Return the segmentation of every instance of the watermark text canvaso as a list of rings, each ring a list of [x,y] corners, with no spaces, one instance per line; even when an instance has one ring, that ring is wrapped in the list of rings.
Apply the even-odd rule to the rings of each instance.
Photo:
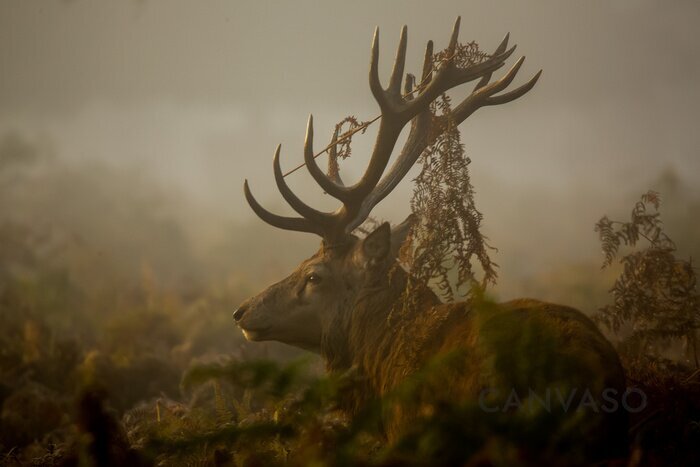
[[[520,393],[513,388],[508,392],[484,388],[479,395],[479,405],[482,410],[489,413],[502,412],[507,412],[524,409],[529,411],[544,410],[551,413],[554,409],[566,413],[573,411],[591,411],[597,413],[612,413],[620,410],[624,410],[630,413],[639,413],[647,407],[647,396],[640,388],[628,388],[620,394],[620,390],[613,388],[606,388],[599,394],[595,394],[588,389],[570,388],[572,389],[550,388],[536,390],[528,389],[527,394]]]

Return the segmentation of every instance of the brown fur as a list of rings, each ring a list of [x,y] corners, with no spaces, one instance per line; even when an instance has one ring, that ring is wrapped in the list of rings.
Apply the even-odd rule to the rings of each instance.
[[[590,319],[572,308],[529,299],[514,300],[497,306],[487,304],[480,311],[480,305],[467,302],[444,304],[427,288],[420,291],[419,306],[405,309],[400,304],[408,277],[390,255],[381,261],[366,257],[363,251],[373,251],[354,238],[341,248],[324,247],[290,276],[245,304],[249,320],[254,320],[255,314],[280,316],[289,310],[310,308],[319,315],[320,333],[319,351],[331,372],[353,371],[363,383],[347,407],[352,411],[358,411],[370,400],[388,395],[433,360],[459,352],[459,360],[431,381],[426,381],[420,400],[410,408],[395,408],[386,413],[385,430],[390,441],[398,439],[416,416],[433,401],[453,403],[476,402],[483,388],[546,390],[551,386],[587,389],[597,397],[604,388],[612,388],[622,394],[625,384],[622,367],[615,351]],[[626,414],[619,411],[611,414],[591,414],[595,435],[587,434],[592,449],[603,452],[608,442],[624,447]],[[326,276],[324,286],[299,286],[307,270],[318,271],[319,266]],[[256,340],[274,339],[295,344],[299,340],[279,330],[266,335],[257,336]],[[514,365],[515,370],[506,370],[495,358]],[[311,320],[304,316],[303,320],[309,328]],[[239,324],[245,329],[245,319]]]
[[[358,183],[347,187],[334,177],[325,176],[313,160],[313,120],[310,116],[304,150],[306,166],[324,191],[344,204],[332,213],[321,213],[299,200],[286,185],[279,161],[279,146],[273,160],[276,184],[284,198],[301,217],[284,217],[269,212],[255,200],[246,181],[243,193],[254,212],[270,225],[285,229],[319,234],[324,240],[321,249],[288,277],[241,305],[233,316],[249,340],[278,340],[320,353],[332,372],[354,371],[364,383],[349,406],[356,411],[370,399],[389,395],[437,359],[460,355],[441,375],[423,380],[416,407],[389,410],[386,431],[391,440],[397,439],[419,414],[430,410],[431,400],[459,403],[477,400],[483,388],[513,389],[586,388],[596,392],[609,387],[621,391],[625,380],[615,351],[591,322],[579,312],[566,307],[525,299],[494,306],[483,303],[442,304],[428,288],[416,292],[417,306],[404,306],[401,302],[406,285],[406,274],[395,265],[396,253],[411,225],[408,220],[396,229],[401,234],[392,239],[389,224],[383,224],[361,241],[351,234],[367,218],[373,207],[391,191],[425,151],[434,152],[428,145],[441,145],[437,138],[458,125],[481,106],[507,103],[527,93],[537,83],[540,73],[520,87],[504,93],[520,67],[523,57],[501,80],[489,83],[493,73],[512,52],[506,37],[491,56],[477,64],[463,63],[457,51],[459,22],[457,18],[445,59],[435,68],[432,42],[428,45],[423,68],[424,83],[415,92],[401,92],[408,34],[404,26],[389,87],[383,90],[378,73],[378,34],[374,39],[369,83],[382,111],[377,137],[368,168]],[[478,228],[464,237],[459,227],[436,241],[439,246],[461,244],[473,237],[479,246],[457,257],[465,267],[473,253],[480,258],[486,274],[492,273]],[[428,105],[450,89],[480,77],[480,81],[469,96],[445,115],[435,116]],[[479,225],[480,214],[464,211],[465,202],[458,196],[447,199],[459,205],[437,219],[455,218],[457,226]],[[467,177],[450,162],[448,170],[461,176],[442,179],[428,191],[440,191],[440,185],[452,180],[464,189],[456,192],[467,197],[467,205],[473,203]],[[615,427],[615,433],[624,433],[622,415],[614,414],[615,423],[607,423],[609,417],[597,417],[598,440],[604,439],[606,427]],[[387,174],[385,169],[403,127],[412,122],[405,146]],[[452,158],[440,158],[466,167],[464,155],[456,149]],[[431,196],[429,207],[444,203],[444,198]],[[446,281],[447,274],[439,257],[435,264]],[[331,159],[337,157],[336,148],[329,151]],[[436,106],[448,111],[446,101]],[[413,86],[408,77],[406,90]],[[436,220],[424,215],[423,220]]]

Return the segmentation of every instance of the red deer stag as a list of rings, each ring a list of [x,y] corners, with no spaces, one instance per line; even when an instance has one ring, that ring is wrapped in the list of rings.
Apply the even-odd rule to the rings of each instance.
[[[422,290],[417,311],[400,314],[400,323],[388,319],[390,312],[402,299],[408,273],[395,266],[398,250],[410,227],[411,219],[392,229],[386,222],[362,239],[352,233],[403,178],[429,144],[429,135],[441,130],[439,118],[432,118],[430,104],[449,89],[479,79],[474,91],[452,110],[451,116],[458,125],[479,108],[508,103],[526,94],[537,82],[540,72],[522,86],[503,93],[513,80],[524,60],[522,56],[502,78],[491,83],[492,72],[503,66],[516,47],[507,48],[508,35],[487,60],[464,67],[450,58],[435,66],[432,42],[427,43],[420,85],[414,93],[412,76],[408,74],[402,93],[402,87],[408,32],[404,25],[387,89],[382,88],[378,74],[379,42],[377,29],[372,43],[369,79],[370,89],[381,110],[378,132],[367,170],[357,183],[346,187],[339,178],[327,175],[315,162],[313,147],[313,121],[309,118],[304,146],[304,162],[312,177],[325,192],[343,203],[334,213],[320,212],[301,201],[286,184],[280,165],[280,145],[275,152],[273,162],[275,181],[282,196],[301,217],[285,217],[271,213],[257,202],[245,181],[244,194],[252,210],[265,222],[281,229],[314,233],[322,238],[320,249],[284,279],[241,304],[232,315],[248,341],[276,340],[321,354],[330,372],[354,371],[366,384],[352,407],[361,407],[363,400],[384,396],[433,358],[461,348],[465,352],[460,364],[442,385],[433,385],[429,395],[432,400],[483,401],[484,388],[507,390],[574,388],[589,390],[598,402],[604,389],[618,395],[624,391],[624,373],[615,350],[588,318],[575,309],[530,299],[519,299],[498,305],[498,311],[480,320],[469,302],[443,304],[432,291]],[[610,442],[624,446],[626,415],[619,410],[610,413],[594,410],[592,431],[581,435],[587,448],[598,450]],[[545,378],[538,374],[500,374],[493,362],[494,352],[506,353],[518,350],[520,359],[539,358],[550,370]],[[384,427],[389,440],[398,440],[416,413],[402,413],[396,408]],[[410,121],[410,131],[402,150],[389,171],[382,177],[401,131]],[[482,334],[489,329],[505,332],[505,348],[495,349],[485,343]],[[458,47],[459,17],[449,41],[448,56]],[[546,333],[551,339],[532,338]]]

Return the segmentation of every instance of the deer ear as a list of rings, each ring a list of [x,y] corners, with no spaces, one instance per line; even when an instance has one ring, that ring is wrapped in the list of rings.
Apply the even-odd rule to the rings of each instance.
[[[412,226],[414,225],[416,218],[415,214],[410,214],[402,223],[394,227],[391,231],[391,250],[390,254],[393,259],[397,258],[401,247],[409,234]]]
[[[391,230],[389,222],[383,223],[366,237],[362,240],[362,251],[365,258],[371,263],[377,263],[385,259],[389,253],[391,244]]]

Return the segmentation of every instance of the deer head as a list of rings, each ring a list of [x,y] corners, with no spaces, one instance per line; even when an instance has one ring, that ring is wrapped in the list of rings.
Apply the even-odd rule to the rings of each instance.
[[[289,276],[243,303],[234,313],[234,318],[248,340],[275,340],[320,353],[323,340],[331,335],[330,328],[340,325],[339,320],[347,317],[346,311],[352,307],[362,291],[381,284],[383,275],[396,256],[398,247],[403,241],[410,227],[411,218],[392,231],[386,222],[362,240],[350,235],[341,243],[331,245],[323,242],[318,252],[300,264]]]
[[[541,71],[521,87],[502,93],[509,86],[524,61],[522,56],[501,79],[491,82],[492,73],[501,67],[516,47],[508,48],[508,34],[489,59],[473,65],[463,66],[454,59],[458,45],[459,21],[457,17],[444,60],[435,65],[432,40],[427,43],[420,83],[416,87],[414,76],[409,74],[403,80],[407,41],[407,27],[403,27],[388,87],[383,89],[378,75],[379,33],[375,31],[372,47],[369,78],[370,89],[381,110],[378,132],[367,170],[357,183],[347,186],[336,176],[328,176],[316,163],[313,147],[313,117],[309,118],[304,146],[304,162],[311,176],[325,192],[343,203],[336,211],[329,213],[316,210],[299,199],[287,185],[280,164],[280,145],[276,150],[273,160],[274,177],[279,191],[299,217],[286,217],[271,213],[260,205],[253,196],[246,179],[244,186],[245,197],[253,211],[265,222],[281,229],[314,233],[322,238],[320,250],[297,267],[289,276],[246,301],[234,312],[233,317],[248,340],[276,340],[310,350],[320,352],[345,330],[359,301],[370,292],[387,287],[388,268],[395,262],[398,249],[410,228],[411,218],[392,230],[386,222],[364,238],[359,238],[352,232],[365,221],[375,205],[385,198],[404,177],[436,135],[445,130],[448,117],[457,125],[481,107],[507,103],[525,94],[535,85]],[[478,80],[472,92],[447,116],[435,117],[430,110],[430,103],[455,86]],[[385,170],[402,129],[410,123],[410,133],[396,160],[385,175]],[[333,152],[338,139],[336,134],[328,149]]]

